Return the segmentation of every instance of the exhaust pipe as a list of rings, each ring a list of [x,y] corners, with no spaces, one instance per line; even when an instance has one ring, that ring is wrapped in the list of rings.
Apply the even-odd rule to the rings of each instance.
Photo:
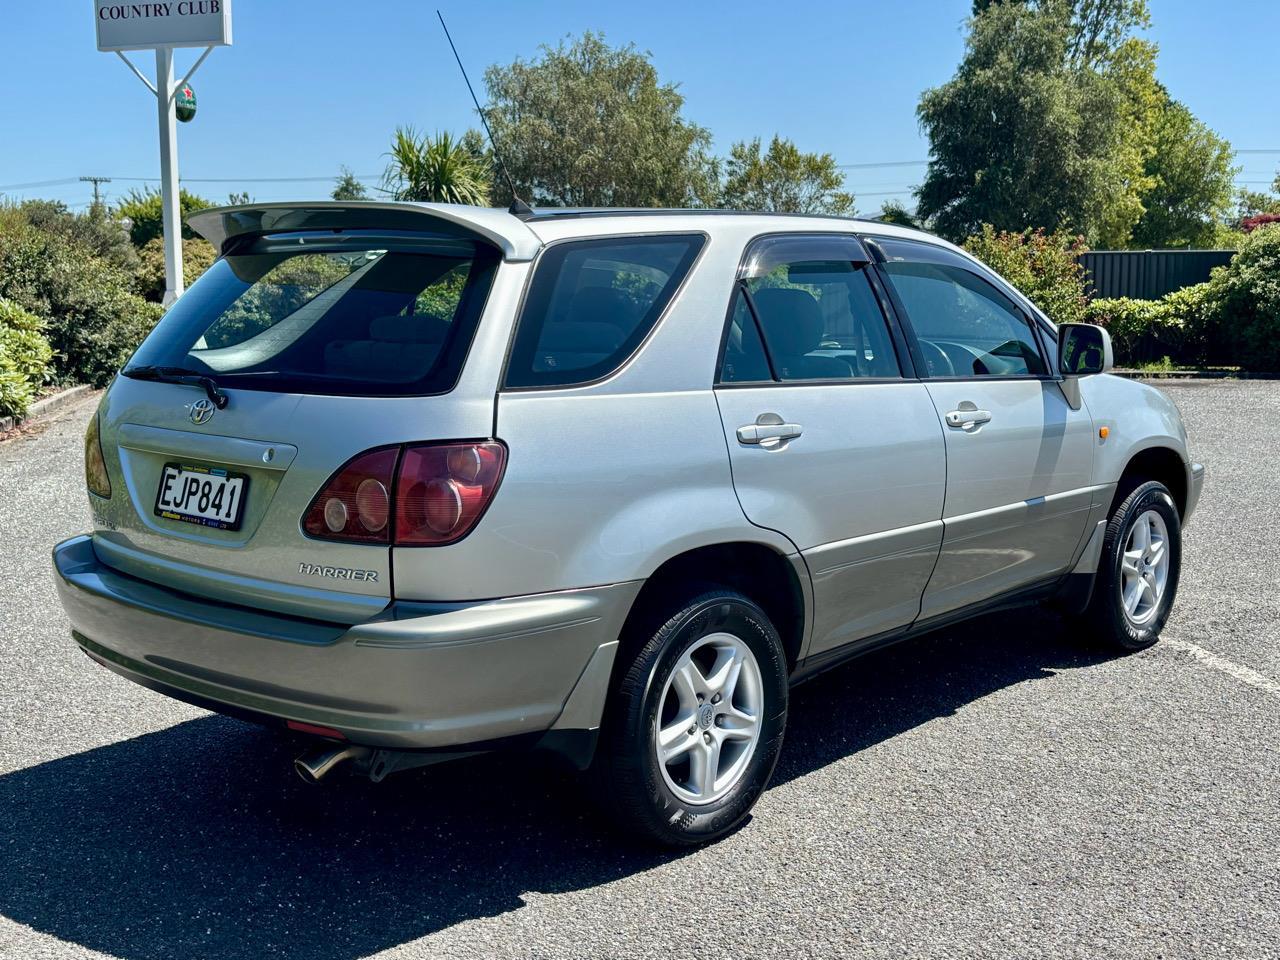
[[[338,766],[350,761],[367,760],[373,752],[370,748],[351,744],[343,746],[329,746],[312,748],[294,760],[294,768],[301,779],[310,784],[317,784]]]

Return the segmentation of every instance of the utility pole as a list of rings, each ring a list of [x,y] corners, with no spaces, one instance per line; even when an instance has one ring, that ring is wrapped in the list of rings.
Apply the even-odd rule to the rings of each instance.
[[[107,177],[86,176],[82,176],[78,179],[83,182],[92,182],[94,194],[93,207],[95,210],[100,208],[101,204],[100,193],[99,188],[101,183],[111,183],[111,178]]]

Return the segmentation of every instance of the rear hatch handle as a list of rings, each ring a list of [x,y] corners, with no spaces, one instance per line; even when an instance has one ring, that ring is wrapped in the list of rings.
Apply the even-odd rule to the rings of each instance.
[[[187,368],[171,366],[142,365],[125,369],[122,374],[133,379],[173,383],[203,387],[210,401],[219,409],[224,409],[228,403],[228,397],[218,386],[216,382],[211,376]]]

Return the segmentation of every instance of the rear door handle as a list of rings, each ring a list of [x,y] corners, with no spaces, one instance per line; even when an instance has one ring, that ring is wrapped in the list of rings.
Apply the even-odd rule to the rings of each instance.
[[[756,423],[740,426],[736,432],[739,442],[748,445],[758,444],[768,447],[775,446],[785,441],[797,438],[802,435],[802,427],[798,424],[784,422],[780,416],[766,413],[759,416]]]
[[[984,424],[992,420],[992,414],[988,411],[969,407],[963,408],[950,411],[945,415],[945,422],[951,427],[961,429],[967,429]]]

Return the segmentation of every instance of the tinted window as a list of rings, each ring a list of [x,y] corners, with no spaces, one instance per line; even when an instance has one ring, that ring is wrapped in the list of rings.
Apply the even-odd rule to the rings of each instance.
[[[457,380],[497,261],[496,253],[461,240],[326,234],[263,237],[242,244],[204,273],[168,312],[138,350],[129,365],[181,366],[205,373],[237,388],[348,395],[412,395],[449,391]]]
[[[733,310],[731,314],[719,380],[723,382],[748,382],[771,381],[772,375],[759,332],[743,293],[740,289],[735,295]]]
[[[773,370],[780,380],[835,380],[874,377],[900,377],[900,369],[885,318],[863,263],[841,260],[802,259],[765,264],[768,272],[742,281],[755,312]],[[725,356],[726,368],[730,362],[735,328],[745,328],[741,310],[734,309]],[[806,256],[815,254],[811,244]]]
[[[920,343],[930,376],[946,377],[1046,375],[1047,369],[1029,322],[1023,312],[999,290],[972,270],[964,259],[947,251],[908,241],[879,240],[879,245],[888,258],[882,267],[903,304]]]
[[[551,245],[540,258],[520,320],[506,379],[508,387],[563,386],[596,380],[614,371],[631,355],[657,321],[689,269],[705,239],[700,235],[668,235],[660,236],[582,241]]]

